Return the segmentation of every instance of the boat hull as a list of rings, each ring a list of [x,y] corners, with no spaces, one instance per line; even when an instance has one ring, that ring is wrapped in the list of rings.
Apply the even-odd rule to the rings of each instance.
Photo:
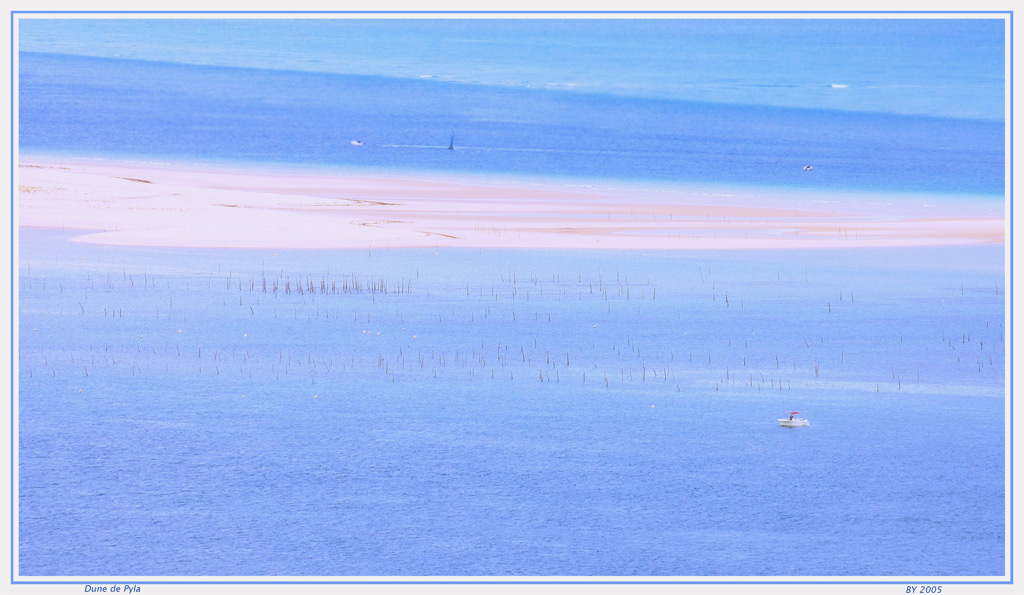
[[[801,418],[794,419],[779,419],[780,425],[786,427],[796,427],[809,426],[808,420]]]

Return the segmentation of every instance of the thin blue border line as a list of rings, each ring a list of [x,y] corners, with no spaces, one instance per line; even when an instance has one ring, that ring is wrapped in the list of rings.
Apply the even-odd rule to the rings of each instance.
[[[225,585],[234,584],[287,584],[291,585],[320,584],[519,584],[527,585],[538,584],[564,584],[568,585],[589,584],[670,584],[765,585],[810,584],[894,584],[902,585],[921,583],[938,583],[927,578],[913,577],[909,580],[899,581],[713,581],[709,580],[697,581],[645,581],[636,579],[617,581],[593,581],[577,580],[555,581],[527,580],[520,581],[512,580],[498,580],[492,581],[470,580],[402,581],[398,580],[380,581],[359,580],[355,581],[214,581],[135,581],[121,577],[101,577],[90,582],[98,584],[123,583],[135,585],[165,584],[170,585],[207,584]],[[1012,584],[1007,581],[942,581],[941,585],[966,585],[970,584],[995,585]],[[12,584],[57,584],[80,585],[90,581],[12,581]]]
[[[732,15],[745,14],[754,15],[777,14],[929,14],[937,15],[946,14],[993,14],[1012,15],[1012,11],[913,11],[909,10],[875,11],[645,11],[641,10],[631,11],[575,11],[571,10],[559,11],[523,11],[519,10],[487,11],[446,10],[394,11],[281,11],[261,10],[243,11],[218,10],[203,11],[199,10],[183,11],[99,10],[92,11],[84,10],[52,11],[42,10],[40,11],[12,11],[12,16],[18,14],[386,14],[390,15],[403,14],[477,14],[492,15],[515,14],[635,14],[639,15],[662,14],[715,14]]]
[[[14,132],[14,90],[15,86],[14,75],[15,61],[14,30],[15,18],[12,12],[10,28],[11,49],[10,66],[10,98],[11,102],[10,115],[11,137],[10,141],[11,155],[10,169],[11,189],[10,211],[11,215],[11,248],[10,255],[12,282],[10,287],[11,309],[10,315],[11,327],[10,349],[11,367],[12,372],[10,381],[11,385],[10,410],[11,418],[10,447],[10,480],[11,490],[10,525],[11,529],[10,542],[11,561],[10,566],[12,582],[15,575],[14,560],[15,543],[14,522],[15,485],[14,480],[15,449],[14,440],[14,404],[15,400],[14,385],[14,323],[15,314],[14,301],[14,239],[15,235],[14,222],[14,205],[15,201],[14,188],[15,137]]]
[[[14,129],[14,66],[15,62],[14,31],[16,15],[41,14],[753,14],[1004,14],[1009,18],[1010,93],[1009,126],[1010,130],[1009,163],[1009,216],[1010,220],[1009,249],[1009,325],[1008,334],[1010,349],[1008,358],[1011,363],[1009,373],[1010,438],[1009,477],[1010,484],[1009,523],[1010,555],[1008,581],[944,581],[943,584],[987,584],[992,585],[1013,584],[1013,413],[1013,371],[1012,366],[1013,344],[1013,166],[1013,81],[1013,11],[773,11],[755,12],[729,11],[410,11],[406,12],[356,11],[11,11],[11,96],[11,158],[10,169],[12,185],[11,194],[11,270],[14,275],[14,198],[13,191],[15,146]],[[801,584],[904,584],[908,581],[642,581],[636,580],[608,581],[487,581],[422,581],[127,581],[133,584],[442,584],[740,584],[744,585]],[[83,581],[14,581],[14,499],[15,495],[14,474],[14,377],[12,373],[11,378],[11,550],[11,584],[83,584]],[[14,282],[10,285],[11,305],[11,369],[14,370]]]
[[[1003,533],[1009,537],[1009,549],[1010,555],[1008,576],[1012,585],[1014,560],[1013,551],[1014,546],[1013,542],[1014,514],[1013,507],[1014,479],[1013,410],[1013,309],[1014,277],[1013,264],[1014,260],[1013,243],[1013,203],[1014,193],[1013,158],[1014,142],[1013,97],[1014,93],[1013,46],[1013,15],[1012,10],[1009,15],[1009,56],[1009,78],[1010,100],[1009,119],[1010,141],[1008,152],[1009,172],[1009,217],[1010,221],[1009,246],[1009,292],[1006,297],[1009,302],[1009,331],[1007,335],[1010,347],[1008,354],[1009,367],[1004,365],[1004,369],[1008,368],[1009,378],[1009,410],[1010,420],[1009,443],[1009,484],[1010,488],[1009,517],[1009,531]]]

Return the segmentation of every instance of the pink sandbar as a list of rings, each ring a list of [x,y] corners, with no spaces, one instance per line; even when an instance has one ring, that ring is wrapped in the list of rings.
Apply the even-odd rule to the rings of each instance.
[[[1001,213],[972,211],[970,215],[954,202],[943,202],[941,207],[855,196],[837,202],[825,194],[731,193],[715,196],[692,189],[564,187],[556,184],[506,182],[482,183],[453,177],[444,179],[255,170],[22,158],[18,170],[18,222],[21,227],[70,228],[84,231],[74,241],[111,245],[254,248],[357,248],[446,247],[599,249],[746,249],[942,245],[1004,242],[1006,222]]]

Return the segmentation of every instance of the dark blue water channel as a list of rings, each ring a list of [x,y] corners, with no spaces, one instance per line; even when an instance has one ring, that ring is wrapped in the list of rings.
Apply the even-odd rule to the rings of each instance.
[[[91,156],[164,158],[173,160],[265,162],[394,171],[425,170],[440,172],[655,181],[771,187],[1002,195],[1004,188],[1004,137],[1002,121],[704,103],[592,93],[573,93],[373,76],[205,66],[22,52],[19,59],[19,145],[22,151]]]

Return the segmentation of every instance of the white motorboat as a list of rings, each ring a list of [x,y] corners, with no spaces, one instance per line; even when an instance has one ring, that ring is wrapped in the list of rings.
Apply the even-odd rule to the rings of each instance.
[[[789,417],[778,419],[781,426],[788,427],[794,427],[809,426],[809,422],[806,418],[796,417],[801,413],[798,411],[789,412]]]

